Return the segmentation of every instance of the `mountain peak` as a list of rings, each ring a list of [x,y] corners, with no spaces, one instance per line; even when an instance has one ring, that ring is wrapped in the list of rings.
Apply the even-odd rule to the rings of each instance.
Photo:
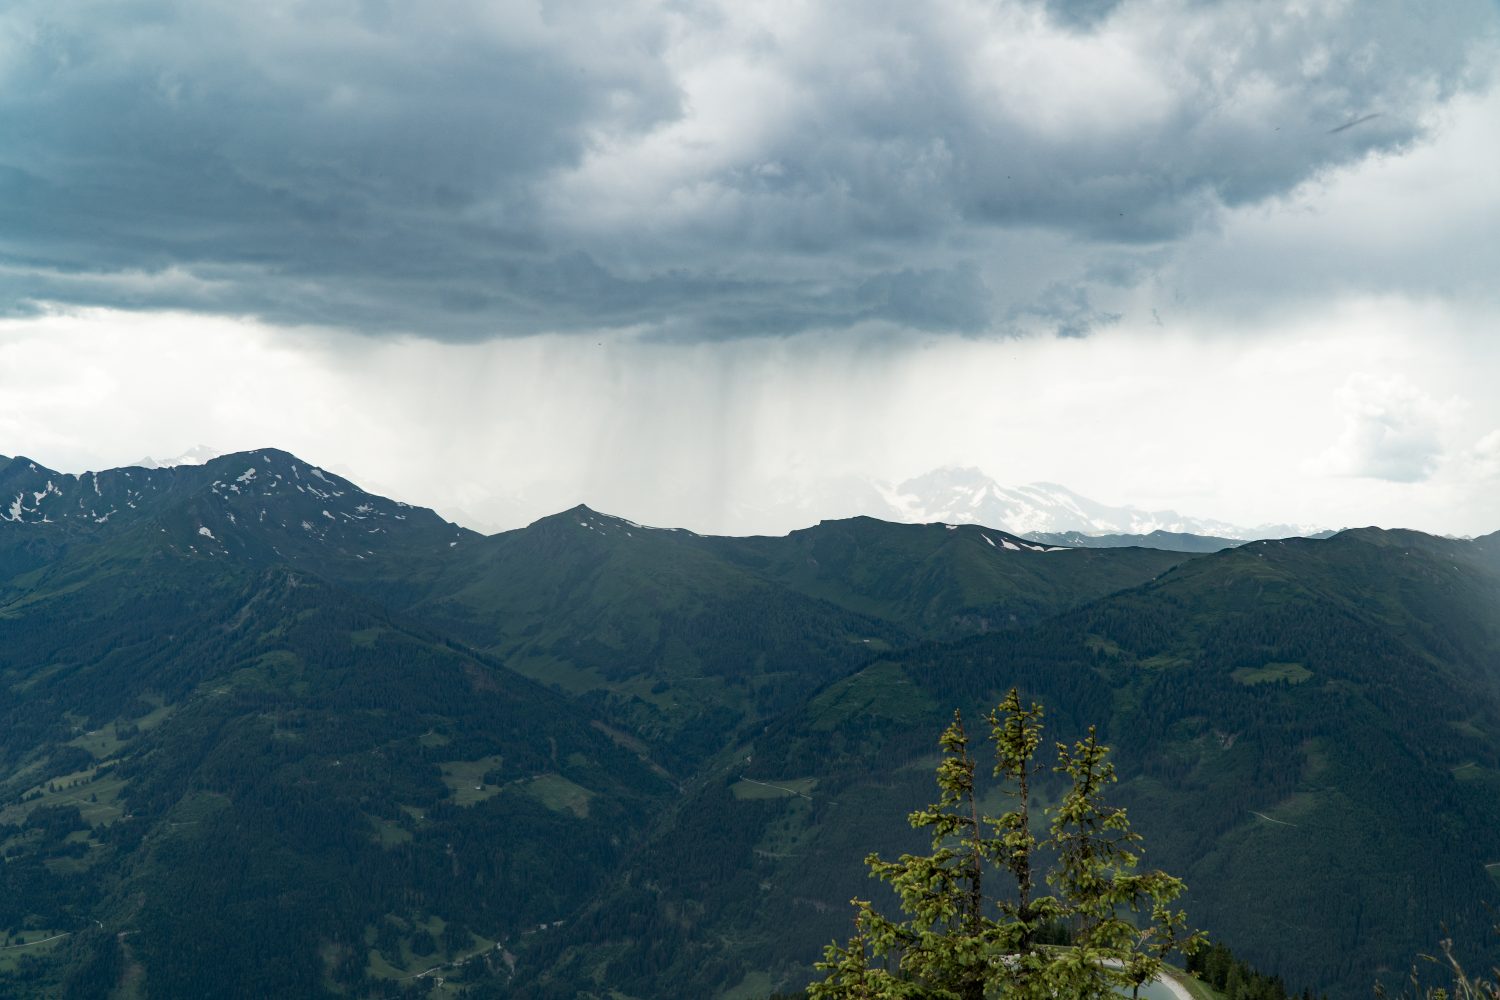
[[[980,524],[1025,536],[1069,534],[1146,536],[1156,532],[1240,540],[1309,534],[1310,529],[1300,525],[1269,524],[1247,529],[1218,520],[1185,516],[1171,509],[1151,510],[1131,505],[1113,505],[1092,500],[1063,485],[1042,480],[1015,487],[1003,486],[978,468],[970,466],[945,466],[906,480],[882,492],[894,517],[907,522]]]
[[[668,532],[681,535],[694,536],[693,532],[677,528],[659,528],[641,524],[619,516],[603,513],[581,503],[571,508],[538,519],[530,523],[529,528],[560,528],[591,532],[603,536],[613,533],[622,533],[628,537],[635,537],[635,532]]]
[[[203,465],[224,454],[218,450],[202,444],[198,444],[177,456],[168,459],[157,460],[148,455],[130,466],[149,469],[170,468],[174,467]]]
[[[444,551],[476,536],[472,531],[447,523],[434,512],[367,492],[345,479],[280,449],[265,448],[214,457],[204,463],[152,468],[136,466],[73,475],[48,470],[25,458],[17,458],[0,468],[0,520],[51,530],[100,534],[147,520],[160,529],[162,543],[180,552],[201,555],[231,553],[245,558],[294,560],[314,554],[361,561],[389,551],[414,552]]]

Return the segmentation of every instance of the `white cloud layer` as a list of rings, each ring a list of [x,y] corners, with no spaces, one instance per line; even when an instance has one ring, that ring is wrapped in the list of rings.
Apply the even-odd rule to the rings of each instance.
[[[1474,478],[1481,481],[1488,480],[1500,480],[1500,427],[1485,435],[1477,441],[1469,457],[1469,464]],[[1491,483],[1489,488],[1494,489],[1495,484]]]
[[[1493,479],[1500,403],[1489,389],[1500,351],[1471,349],[1471,318],[1441,307],[1370,299],[1239,337],[1215,337],[1190,324],[1118,328],[1086,340],[992,341],[935,337],[896,346],[812,334],[765,343],[689,344],[547,336],[460,346],[410,339],[364,342],[347,334],[289,330],[180,315],[101,313],[9,322],[0,327],[0,436],[8,451],[73,471],[177,453],[200,440],[225,450],[278,445],[396,496],[478,526],[511,526],[579,502],[648,522],[713,531],[778,531],[858,511],[865,479],[899,480],[943,464],[977,464],[1003,482],[1057,481],[1093,497],[1244,523],[1386,524],[1465,534],[1500,529]],[[1362,376],[1349,378],[1350,358],[1359,357]]]
[[[1403,484],[1427,481],[1437,472],[1444,457],[1445,426],[1453,421],[1452,406],[1444,406],[1400,376],[1377,377],[1362,373],[1352,376],[1337,393],[1346,415],[1344,431],[1335,445],[1323,456],[1327,469],[1335,474],[1386,480]]]

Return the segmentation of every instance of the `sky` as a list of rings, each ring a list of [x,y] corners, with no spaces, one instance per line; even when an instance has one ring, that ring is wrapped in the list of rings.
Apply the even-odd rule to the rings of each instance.
[[[925,0],[841,2],[289,2],[17,0],[0,11],[0,451],[74,472],[187,450],[283,447],[367,485],[481,528],[509,527],[579,502],[647,522],[714,531],[779,531],[848,512],[863,481],[897,482],[943,465],[977,466],[1004,484],[1056,481],[1090,497],[1248,524],[1387,525],[1467,535],[1500,530],[1500,3],[1267,0]]]

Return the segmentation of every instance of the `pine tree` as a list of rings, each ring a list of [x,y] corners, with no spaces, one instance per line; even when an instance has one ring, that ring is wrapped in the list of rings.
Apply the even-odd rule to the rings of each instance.
[[[808,988],[812,1000],[979,1000],[1000,995],[1019,1000],[1099,1000],[1154,980],[1173,949],[1195,950],[1203,935],[1185,933],[1186,915],[1169,907],[1185,888],[1181,881],[1161,871],[1137,872],[1140,836],[1131,830],[1124,810],[1104,803],[1104,792],[1116,777],[1094,730],[1071,747],[1058,743],[1056,772],[1068,778],[1069,790],[1050,815],[1049,836],[1040,842],[1032,829],[1030,802],[1042,734],[1042,706],[1024,706],[1014,688],[988,718],[996,778],[1014,806],[997,817],[981,817],[975,780],[977,765],[959,712],[940,737],[943,758],[937,769],[938,802],[909,816],[912,827],[931,832],[932,853],[885,861],[873,853],[865,859],[872,876],[891,885],[906,916],[899,921],[882,915],[869,900],[854,900],[856,932],[845,945],[830,944],[819,967],[826,977]],[[1036,868],[1042,849],[1056,854],[1056,865],[1044,877],[1053,894],[1037,895]],[[1044,930],[1061,922],[1074,930],[1071,947],[1043,944]],[[988,893],[986,875],[1009,876],[1009,893]]]

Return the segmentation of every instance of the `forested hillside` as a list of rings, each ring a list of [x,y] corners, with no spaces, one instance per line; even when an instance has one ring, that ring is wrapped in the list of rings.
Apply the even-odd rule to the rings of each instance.
[[[1187,878],[1193,916],[1259,966],[1337,995],[1358,996],[1382,973],[1390,976],[1445,925],[1476,954],[1492,955],[1493,862],[1500,859],[1500,802],[1497,765],[1496,581],[1477,568],[1465,543],[1374,530],[1347,533],[1327,542],[1259,543],[1185,566],[1155,581],[1036,626],[888,656],[828,689],[754,738],[688,808],[694,833],[680,842],[706,845],[705,830],[732,830],[733,841],[693,863],[664,849],[648,878],[681,907],[706,896],[718,902],[705,916],[654,931],[704,941],[702,956],[687,951],[675,975],[690,976],[700,960],[724,954],[699,927],[700,918],[746,951],[746,970],[774,965],[795,951],[846,933],[845,899],[870,893],[860,861],[868,848],[892,855],[922,846],[903,817],[926,799],[933,723],[954,705],[977,715],[1013,683],[1052,706],[1064,739],[1094,722],[1117,749],[1124,782],[1120,792],[1149,847],[1149,860]],[[608,936],[617,918],[604,906],[583,935]],[[574,962],[595,961],[580,939]],[[758,938],[735,936],[735,927],[761,928]]]
[[[487,538],[373,494],[280,451],[230,455],[200,467],[63,476],[18,457],[0,474],[0,907],[0,994],[23,996],[360,996],[431,990],[484,996],[757,997],[802,985],[826,941],[847,936],[849,896],[879,891],[864,878],[863,854],[921,847],[903,816],[929,797],[934,734],[955,707],[979,713],[1013,684],[1047,704],[1058,739],[1095,722],[1118,753],[1124,799],[1149,848],[1148,863],[1185,875],[1192,918],[1261,969],[1351,999],[1449,928],[1469,955],[1487,958],[1500,833],[1500,534],[1470,542],[1370,529],[1198,554],[1136,548],[1067,548],[973,526],[897,525],[857,517],[774,538],[719,538],[645,527],[581,507]]]

